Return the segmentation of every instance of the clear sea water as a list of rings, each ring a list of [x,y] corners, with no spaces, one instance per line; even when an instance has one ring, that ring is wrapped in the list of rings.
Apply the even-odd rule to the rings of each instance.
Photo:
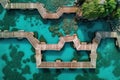
[[[89,69],[40,69],[36,68],[36,64],[31,61],[31,56],[35,54],[31,45],[26,39],[21,40],[15,39],[0,39],[0,80],[10,80],[12,79],[9,77],[13,76],[17,77],[11,80],[14,80],[25,80],[20,78],[21,76],[23,77],[27,80],[74,80],[120,80],[120,54],[120,50],[115,45],[115,40],[113,39],[103,39],[99,45],[97,52],[98,56],[97,61],[97,67],[95,70]],[[46,20],[42,19],[42,18],[37,11],[38,10],[4,10],[0,4],[0,29],[3,30],[15,31],[18,30],[24,30],[30,32],[34,32],[38,34],[38,40],[42,34],[48,43],[51,44],[56,43],[60,40],[58,36],[53,37],[51,32],[49,31],[49,27],[53,25],[61,25],[63,24],[65,19],[69,21],[74,20],[75,15],[73,14],[64,14],[60,19],[56,20]],[[80,40],[83,41],[91,42],[94,36],[95,32],[100,31],[111,31],[110,25],[104,20],[95,20],[97,21],[85,22],[78,22],[76,26],[78,26],[77,34]],[[61,51],[47,51],[43,52],[46,61],[54,62],[57,59],[61,59],[65,62],[66,61],[72,61],[70,60],[74,57],[74,53],[77,51],[71,46],[71,43],[66,43],[64,47]],[[74,4],[74,0],[11,0],[11,2],[39,2],[44,3],[46,8],[51,11],[54,12],[60,5],[70,6]],[[20,63],[18,59],[20,58],[16,58],[16,61],[12,60],[11,54],[13,53],[14,55],[20,53],[18,52],[22,52],[25,54],[24,55],[20,61]],[[80,59],[89,58],[85,56],[87,56],[87,52],[78,52]],[[12,62],[10,65],[6,64],[5,60],[2,59],[3,55],[7,55],[8,61],[6,62]],[[23,70],[25,66],[29,66],[29,70],[27,69]],[[7,65],[8,70],[4,70]],[[15,68],[16,65],[21,68]],[[24,71],[29,71],[25,73],[21,73]],[[15,72],[19,72],[19,74],[15,74]],[[19,65],[19,63],[22,64],[23,65]],[[2,78],[5,76],[7,78]],[[12,65],[13,67],[12,69],[11,67]],[[4,73],[4,71],[6,72],[8,73]],[[10,69],[9,68],[8,66],[10,66]],[[73,33],[70,34],[73,35]],[[84,53],[85,55],[82,54]]]

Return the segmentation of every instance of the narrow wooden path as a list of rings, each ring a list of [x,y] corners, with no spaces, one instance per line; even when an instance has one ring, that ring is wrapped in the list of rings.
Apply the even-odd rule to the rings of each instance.
[[[17,39],[27,38],[28,40],[34,48],[35,49],[36,57],[35,55],[36,59],[36,64],[38,68],[96,68],[96,64],[97,54],[96,49],[97,51],[98,44],[99,44],[101,39],[104,38],[115,38],[117,39],[117,43],[119,43],[116,45],[120,47],[120,36],[117,36],[119,35],[115,32],[98,32],[96,33],[96,37],[94,38],[92,43],[81,42],[78,38],[76,34],[72,35],[74,36],[71,36],[67,35],[69,36],[60,37],[60,39],[58,43],[59,44],[47,44],[43,42],[38,41],[38,39],[37,39],[32,35],[35,35],[31,32],[18,31],[16,32],[9,32],[6,30],[2,32],[0,30],[0,38],[19,38]],[[78,50],[86,50],[91,51],[90,58],[91,58],[90,62],[78,62],[74,60],[75,61],[69,62],[63,62],[59,61],[53,62],[42,62],[41,59],[42,61],[42,56],[41,51],[48,50],[56,50],[60,51],[63,47],[65,43],[66,42],[72,42],[74,43],[74,47]]]
[[[70,14],[71,13],[76,13],[76,12],[78,8],[78,7],[73,6],[69,7],[65,6],[67,7],[63,6],[65,7],[59,7],[57,11],[54,13],[49,12],[44,8],[44,4],[40,3],[10,3],[9,0],[0,0],[0,2],[5,9],[37,9],[40,14],[42,17],[42,18],[47,19],[57,19],[61,17],[64,13]],[[81,14],[82,16],[82,11]]]

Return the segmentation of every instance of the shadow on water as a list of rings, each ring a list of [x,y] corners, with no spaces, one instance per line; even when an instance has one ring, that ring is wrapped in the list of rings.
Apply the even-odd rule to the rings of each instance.
[[[79,28],[77,33],[79,38],[81,41],[92,42],[92,40],[95,36],[95,33],[99,31],[111,31],[111,28],[109,24],[104,20],[94,20],[96,21],[91,21],[81,22],[83,21],[78,22],[78,24]]]

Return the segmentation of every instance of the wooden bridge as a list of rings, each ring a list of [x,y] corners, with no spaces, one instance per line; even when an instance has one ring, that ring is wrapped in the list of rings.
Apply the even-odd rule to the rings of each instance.
[[[76,13],[76,12],[78,8],[78,7],[73,6],[69,7],[65,6],[67,7],[62,6],[64,7],[59,7],[57,11],[54,13],[49,12],[44,8],[44,4],[40,3],[10,3],[9,0],[0,0],[0,2],[5,9],[37,9],[40,14],[42,17],[42,18],[47,19],[57,19],[61,17],[64,13],[70,14],[71,13]],[[82,12],[79,14],[82,15]]]
[[[120,35],[119,37],[117,32],[97,32],[96,35],[95,39],[93,40],[96,40],[99,44],[101,40],[101,39],[108,38],[114,38],[118,40],[116,40],[116,44],[119,48],[120,46]]]
[[[97,68],[94,66],[89,62],[41,62],[41,65],[38,66],[38,68]]]
[[[32,35],[35,35],[31,32],[17,31],[19,32],[9,32],[6,30],[2,32],[0,30],[0,38],[19,38],[17,39],[27,38],[30,43],[31,43],[35,50],[36,56],[35,55],[36,59],[36,63],[38,68],[96,68],[96,62],[97,54],[96,52],[98,45],[99,44],[101,39],[104,38],[108,37],[113,38],[117,38],[117,40],[118,44],[117,44],[120,48],[120,36],[117,36],[119,35],[115,32],[98,32],[97,31],[96,36],[93,40],[93,43],[86,44],[88,43],[84,42],[80,42],[80,41],[76,35],[70,36],[61,37],[58,43],[59,44],[47,44],[43,42],[39,42],[38,39],[37,39]],[[74,43],[74,47],[78,50],[87,50],[91,51],[90,58],[91,58],[90,62],[78,62],[74,60],[75,61],[69,62],[63,62],[59,61],[53,62],[43,62],[41,61],[42,57],[41,51],[44,50],[58,50],[58,51],[64,46],[65,42],[72,42]]]
[[[86,50],[90,51],[92,48],[92,44],[88,44],[85,42],[80,42],[76,34],[72,35],[74,36],[68,36],[70,35],[63,37],[61,37],[59,42],[57,43],[59,44],[47,44],[43,42],[42,41],[40,48],[41,46],[41,50],[61,50],[66,42],[73,42],[74,43],[74,47],[78,50]]]

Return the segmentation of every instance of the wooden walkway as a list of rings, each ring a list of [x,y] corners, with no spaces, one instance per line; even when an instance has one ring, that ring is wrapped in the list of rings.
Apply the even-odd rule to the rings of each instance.
[[[8,32],[6,29],[4,32],[0,32],[0,38],[19,38],[17,39],[27,38],[30,43],[31,43],[34,48],[36,48],[39,43],[38,39],[34,38],[33,34],[34,35],[32,32],[25,32],[22,30],[23,31],[13,32]]]
[[[88,44],[85,42],[80,42],[76,34],[72,35],[74,36],[69,36],[61,37],[58,43],[59,44],[47,44],[42,42],[40,48],[41,46],[41,50],[61,50],[66,42],[73,42],[74,43],[74,47],[78,50],[86,50],[90,51],[92,48],[92,44]]]
[[[76,12],[78,8],[78,7],[73,6],[71,7],[66,7],[68,6],[64,7],[59,7],[57,11],[54,13],[49,12],[44,8],[44,4],[40,3],[11,3],[7,1],[9,0],[0,0],[0,2],[4,8],[9,9],[37,9],[40,14],[42,17],[42,18],[47,19],[57,19],[61,17],[64,13],[70,14],[71,13],[76,13]],[[81,14],[82,16],[82,11]]]
[[[116,44],[119,48],[120,46],[120,36],[118,36],[117,32],[97,32],[96,35],[95,39],[99,44],[101,40],[101,39],[106,38],[116,38],[117,39],[116,43],[118,44]]]
[[[42,62],[41,65],[38,66],[38,68],[97,68],[94,66],[90,64],[92,63],[89,62]]]
[[[43,42],[39,42],[38,39],[37,39],[32,35],[35,35],[31,32],[18,31],[16,32],[9,32],[5,30],[6,31],[1,32],[0,30],[0,38],[19,38],[17,39],[27,38],[28,40],[34,48],[35,49],[36,57],[35,55],[36,59],[36,64],[38,68],[96,68],[96,64],[97,54],[96,49],[97,51],[98,44],[99,44],[101,39],[104,38],[108,37],[113,38],[117,38],[117,40],[118,44],[117,44],[120,48],[120,38],[116,32],[98,32],[96,33],[96,37],[94,38],[92,43],[87,44],[86,42],[80,42],[80,41],[76,35],[70,36],[61,37],[58,43],[59,44],[47,44]],[[91,58],[90,62],[79,62],[75,61],[69,62],[63,62],[59,61],[53,62],[42,62],[41,59],[42,61],[42,56],[41,51],[48,50],[56,50],[60,51],[63,47],[65,43],[66,42],[72,42],[74,43],[74,47],[78,50],[86,50],[91,51],[90,58]]]

